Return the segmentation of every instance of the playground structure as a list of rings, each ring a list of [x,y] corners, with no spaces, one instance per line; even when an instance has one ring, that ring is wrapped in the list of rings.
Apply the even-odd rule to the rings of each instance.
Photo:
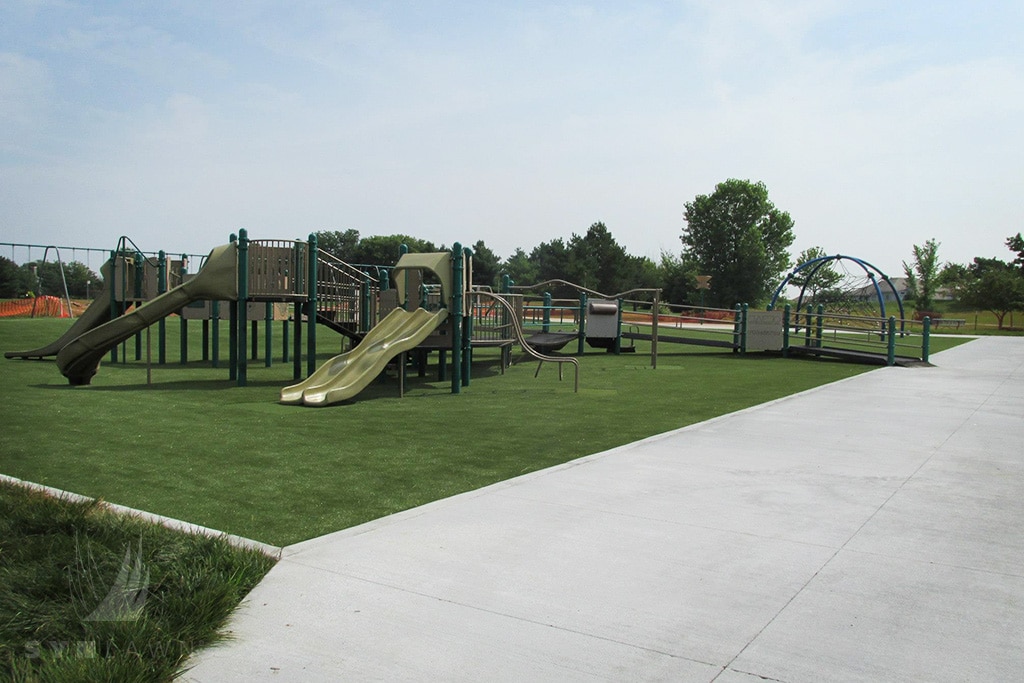
[[[438,381],[450,380],[453,394],[470,384],[474,348],[499,348],[501,373],[511,364],[514,344],[538,362],[536,377],[545,362],[556,362],[561,380],[563,365],[573,365],[578,391],[579,363],[575,358],[551,354],[574,342],[577,356],[588,347],[615,354],[636,351],[635,341],[650,342],[651,367],[656,369],[659,344],[685,344],[741,353],[764,351],[888,365],[910,365],[928,361],[929,319],[923,319],[920,350],[906,341],[908,320],[857,316],[786,306],[784,310],[752,311],[745,304],[727,309],[662,304],[659,289],[641,288],[608,295],[558,279],[519,287],[506,277],[500,294],[472,285],[472,251],[457,244],[449,251],[427,254],[403,253],[393,269],[376,267],[374,276],[318,249],[316,240],[251,240],[243,229],[204,258],[197,273],[188,274],[188,260],[146,256],[124,237],[101,268],[105,290],[63,336],[49,345],[29,351],[5,353],[6,357],[39,358],[55,355],[58,368],[72,385],[88,384],[108,351],[112,362],[127,361],[126,341],[135,337],[136,360],[141,360],[141,331],[157,325],[160,363],[165,363],[166,318],[177,313],[181,322],[181,363],[187,362],[189,320],[202,320],[204,361],[220,362],[220,325],[225,312],[229,329],[229,378],[245,387],[249,357],[258,358],[258,321],[265,322],[265,365],[271,366],[273,322],[282,322],[283,362],[288,362],[291,341],[294,384],[281,390],[281,403],[324,406],[351,398],[370,385],[396,357],[401,396],[409,359],[424,374],[428,355],[438,352]],[[347,339],[350,349],[317,367],[317,325],[324,325]],[[802,265],[778,289],[772,305],[794,274],[807,267],[812,274],[828,260],[851,257],[827,257]],[[554,299],[546,287],[575,292],[576,298]],[[889,278],[879,275],[892,291],[902,314],[902,304]],[[869,263],[855,259],[876,283]],[[308,356],[303,373],[302,348]]]
[[[422,367],[428,352],[439,351],[439,379],[447,377],[447,357],[451,354],[453,394],[470,383],[473,348],[484,346],[501,347],[503,359],[509,357],[508,348],[517,341],[509,311],[502,310],[500,324],[473,324],[472,311],[480,309],[480,297],[471,291],[472,252],[457,245],[452,251],[432,254],[404,254],[392,271],[378,270],[378,279],[317,249],[315,235],[307,241],[250,240],[245,230],[210,252],[195,275],[187,273],[187,259],[149,258],[123,237],[102,268],[105,290],[59,340],[38,349],[6,353],[7,358],[39,358],[55,355],[58,368],[72,385],[89,384],[108,351],[112,362],[127,361],[126,341],[136,338],[136,361],[141,359],[141,331],[158,326],[159,363],[166,363],[164,344],[166,319],[173,314],[180,316],[182,364],[187,361],[188,321],[199,319],[203,324],[203,359],[218,364],[221,317],[226,306],[229,329],[229,377],[243,387],[246,383],[251,322],[252,356],[257,357],[257,321],[265,320],[266,364],[271,364],[271,322],[283,322],[284,362],[288,362],[288,322],[292,322],[293,376],[306,381],[281,393],[283,402],[322,405],[349,399],[372,381],[394,357],[400,356],[403,380],[406,354],[414,350]],[[355,348],[316,370],[317,324],[323,324],[345,336]],[[304,330],[307,354],[306,374],[302,372],[301,353]],[[563,364],[569,361],[533,354],[539,360]]]
[[[566,281],[554,280],[527,286],[505,286],[524,298],[517,306],[524,328],[536,330],[526,338],[529,344],[555,351],[576,340],[576,354],[584,353],[584,344],[616,353],[636,350],[628,344],[641,340],[650,342],[651,368],[656,368],[660,344],[676,344],[715,348],[740,354],[755,351],[773,352],[788,356],[828,357],[851,362],[905,366],[928,363],[931,320],[912,321],[904,320],[902,302],[890,279],[865,261],[851,257],[825,257],[801,266],[814,272],[832,259],[848,259],[863,267],[877,285],[872,288],[877,294],[881,315],[826,314],[822,304],[801,309],[787,304],[784,310],[754,311],[744,304],[728,309],[663,304],[659,300],[659,290],[636,289],[609,296]],[[554,299],[549,292],[536,293],[548,287],[575,290],[579,298]],[[901,311],[901,317],[885,316],[887,300]],[[775,304],[791,277],[791,273],[772,299]],[[803,303],[808,277],[796,302]],[[627,297],[638,295],[648,297],[640,301]],[[918,328],[920,333],[911,333],[910,327]],[[591,322],[602,320],[595,328]]]

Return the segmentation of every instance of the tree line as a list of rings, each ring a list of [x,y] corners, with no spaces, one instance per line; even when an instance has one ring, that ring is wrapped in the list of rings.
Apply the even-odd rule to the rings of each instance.
[[[594,222],[585,232],[540,243],[528,251],[520,247],[503,259],[481,240],[470,246],[474,253],[474,284],[499,288],[504,274],[521,286],[559,278],[608,295],[636,288],[661,288],[663,302],[726,308],[745,302],[757,307],[765,304],[789,268],[826,255],[821,247],[808,248],[793,261],[788,250],[795,239],[793,218],[770,201],[765,183],[730,178],[683,205],[684,225],[679,236],[682,248],[679,253],[663,252],[658,261],[628,253],[603,222]],[[920,312],[931,309],[938,287],[950,289],[962,305],[995,312],[1001,326],[1008,311],[1024,309],[1024,238],[1020,233],[1006,239],[1006,245],[1016,256],[1010,261],[978,257],[969,264],[940,264],[936,240],[914,246],[910,263],[903,263],[913,304]],[[318,247],[353,265],[394,266],[404,243],[413,252],[444,251],[447,247],[404,234],[362,237],[356,229],[317,231]],[[56,295],[64,293],[58,263],[38,261],[20,266],[0,256],[0,297],[11,298],[39,293]],[[70,295],[80,297],[97,292],[100,282],[98,276],[78,261],[63,266]],[[791,283],[808,288],[816,299],[843,296],[836,288],[842,277],[829,266],[815,270],[814,282],[803,282],[798,272]],[[549,287],[555,297],[573,296],[572,289]],[[706,291],[697,290],[698,276],[711,286]]]
[[[85,264],[75,261],[63,264],[63,279],[60,264],[54,261],[34,261],[19,265],[6,257],[0,256],[0,298],[9,299],[44,295],[64,297],[64,282],[66,281],[68,293],[73,298],[95,297],[102,288],[102,279]]]
[[[910,294],[909,299],[919,311],[932,311],[938,290],[945,288],[952,293],[958,308],[965,310],[975,309],[990,311],[995,315],[999,329],[1004,329],[1006,315],[1012,311],[1024,309],[1024,237],[1020,232],[1005,239],[1005,245],[1013,255],[1012,259],[1005,261],[997,258],[975,257],[970,264],[941,263],[938,256],[939,243],[932,238],[921,245],[914,245],[911,262],[903,264]]]
[[[526,250],[521,247],[502,259],[481,240],[470,246],[474,253],[474,284],[499,288],[503,274],[522,286],[559,278],[602,293],[613,294],[635,288],[661,288],[663,302],[694,305],[699,299],[696,275],[711,276],[711,287],[704,302],[710,306],[731,307],[738,302],[763,303],[790,263],[788,248],[794,240],[792,217],[774,206],[763,183],[731,179],[716,186],[715,191],[684,204],[686,225],[681,236],[682,254],[662,253],[658,263],[645,256],[630,255],[616,240],[604,222],[595,222],[582,234],[573,233],[568,239],[556,238]],[[319,247],[352,264],[395,265],[401,243],[407,244],[411,251],[437,251],[435,244],[405,235],[361,238],[357,230],[316,232]],[[549,289],[556,297],[573,295],[570,289],[554,287]]]

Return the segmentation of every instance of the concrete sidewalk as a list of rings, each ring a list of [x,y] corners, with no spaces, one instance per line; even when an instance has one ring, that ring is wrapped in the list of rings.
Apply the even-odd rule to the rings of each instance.
[[[656,680],[749,683],[760,681],[1018,681],[1024,662],[1024,338],[982,338],[935,356],[936,368],[887,368],[286,548],[282,560],[244,602],[229,626],[236,640],[200,653],[185,681],[484,680],[535,681]]]

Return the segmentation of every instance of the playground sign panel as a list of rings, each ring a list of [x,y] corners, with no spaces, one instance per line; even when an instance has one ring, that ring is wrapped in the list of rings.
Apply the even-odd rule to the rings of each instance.
[[[747,314],[747,327],[746,350],[751,351],[780,351],[783,347],[783,327],[784,323],[782,311],[760,311],[750,310]]]

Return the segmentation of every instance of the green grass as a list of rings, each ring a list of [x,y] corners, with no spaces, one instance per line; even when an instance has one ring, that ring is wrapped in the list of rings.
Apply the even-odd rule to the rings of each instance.
[[[424,380],[411,375],[406,398],[398,400],[395,380],[374,384],[353,402],[316,410],[276,403],[279,388],[291,382],[291,365],[249,366],[250,387],[238,388],[227,380],[227,371],[202,364],[153,366],[153,384],[147,387],[145,363],[105,364],[90,387],[69,387],[51,361],[0,361],[0,380],[7,398],[0,406],[0,471],[24,479],[180,519],[276,545],[286,545],[783,396],[865,371],[863,366],[737,354],[662,343],[657,370],[651,370],[642,342],[638,353],[619,356],[595,352],[581,358],[581,391],[574,395],[570,375],[559,383],[556,368],[546,365],[535,379],[533,362],[514,365],[502,375],[494,352],[478,352],[472,384],[454,397],[447,382],[437,382],[433,366]],[[0,320],[0,349],[33,347],[56,338],[68,322],[44,320]],[[321,362],[339,349],[339,338],[321,329]],[[178,321],[170,321],[168,359],[177,359]],[[198,325],[193,323],[191,341],[198,344]]]
[[[231,547],[223,540],[185,534],[108,511],[96,502],[75,502],[0,481],[0,681],[169,681],[193,649],[219,640],[218,630],[244,595],[263,577],[274,561],[259,552]],[[140,581],[128,588],[145,588],[145,593],[133,593],[133,606],[96,611],[115,582],[127,552],[139,559]]]

